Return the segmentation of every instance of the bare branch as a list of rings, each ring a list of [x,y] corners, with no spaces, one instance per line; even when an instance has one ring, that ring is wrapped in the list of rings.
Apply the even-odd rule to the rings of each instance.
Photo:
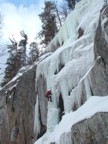
[[[24,30],[20,32],[21,36],[26,39],[24,40],[27,40],[27,34],[25,34]]]
[[[8,52],[7,53],[5,49],[6,48],[2,49],[0,53],[0,57],[1,57],[7,54]]]
[[[9,40],[11,41],[12,45],[8,45],[8,47],[12,47],[11,46],[14,48],[17,48],[17,43],[13,36],[12,35],[12,40],[10,37]]]

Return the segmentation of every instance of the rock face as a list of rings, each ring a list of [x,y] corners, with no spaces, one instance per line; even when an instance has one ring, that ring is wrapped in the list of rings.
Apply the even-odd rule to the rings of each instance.
[[[34,114],[36,97],[35,86],[36,67],[35,65],[34,67],[28,70],[19,78],[13,82],[10,83],[4,88],[0,91],[0,133],[0,144],[33,144],[34,132]]]
[[[104,96],[108,94],[108,19],[107,19],[108,17],[108,6],[105,6],[101,11],[98,27],[96,32],[95,41],[94,51],[95,57],[95,61],[97,58],[97,61],[91,72],[91,74],[92,88],[93,95]],[[105,20],[106,18],[107,20]]]
[[[107,121],[108,117],[108,113],[98,113],[96,114],[92,117],[93,118],[87,119],[85,120],[80,122],[72,127],[72,144],[108,144],[108,119]]]
[[[38,136],[37,134],[37,138],[39,138],[46,132],[47,124],[47,107],[48,103],[46,97],[45,97],[47,89],[46,81],[43,75],[40,75],[39,79],[38,77],[37,85],[37,89],[39,101],[39,111],[40,117],[39,115],[40,123],[41,127],[40,125],[40,132]]]
[[[46,88],[47,84],[46,86],[46,81],[44,77],[45,76],[40,75],[40,76],[37,83],[37,89],[39,98],[39,102],[40,114],[42,125],[46,125],[47,123],[47,100],[45,96],[46,95],[47,87]]]

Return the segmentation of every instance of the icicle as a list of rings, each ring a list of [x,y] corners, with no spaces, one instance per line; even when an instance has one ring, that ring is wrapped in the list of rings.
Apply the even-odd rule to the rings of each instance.
[[[35,112],[34,125],[34,132],[36,135],[37,136],[40,132],[40,126],[39,113],[39,109],[38,96],[37,97],[35,107]]]
[[[53,102],[48,101],[50,102],[48,102],[48,107],[47,120],[47,132],[49,132],[53,131],[55,126],[58,124],[59,120],[59,109],[58,109],[55,107],[54,106]]]

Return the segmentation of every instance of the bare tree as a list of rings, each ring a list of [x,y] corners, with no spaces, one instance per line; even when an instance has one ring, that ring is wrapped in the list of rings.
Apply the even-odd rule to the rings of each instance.
[[[4,49],[6,48],[4,48],[0,50],[0,57],[1,57],[7,54],[6,50]]]
[[[68,14],[68,10],[67,7],[63,5],[62,7],[61,5],[61,11],[59,11],[62,15],[64,18],[65,20]]]
[[[61,27],[68,14],[68,7],[67,9],[66,5],[63,5],[59,6],[59,7],[58,9],[57,2],[56,0],[55,5],[55,11],[58,23],[59,27]]]
[[[62,23],[60,18],[59,11],[57,7],[57,2],[55,2],[55,10],[59,23],[61,27],[62,25]]]

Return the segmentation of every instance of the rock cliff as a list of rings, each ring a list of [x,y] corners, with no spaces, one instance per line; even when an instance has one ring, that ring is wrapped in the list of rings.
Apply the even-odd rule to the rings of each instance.
[[[35,66],[28,70],[25,70],[23,74],[15,79],[16,80],[13,80],[3,88],[0,92],[0,134],[0,144],[33,144],[34,134],[34,114],[36,98],[35,86],[36,66]]]
[[[96,32],[95,40],[94,51],[95,59],[99,58],[98,59],[96,63],[91,72],[92,88],[93,95],[104,96],[108,94],[108,18],[107,20],[108,16],[108,6],[104,6],[102,10],[101,11],[100,15],[99,22]]]
[[[108,113],[98,113],[96,114],[92,117],[89,119],[87,119],[82,121],[77,124],[75,124],[72,128],[72,134],[71,136],[72,140],[72,144],[108,144],[108,123],[107,119],[108,117]]]

